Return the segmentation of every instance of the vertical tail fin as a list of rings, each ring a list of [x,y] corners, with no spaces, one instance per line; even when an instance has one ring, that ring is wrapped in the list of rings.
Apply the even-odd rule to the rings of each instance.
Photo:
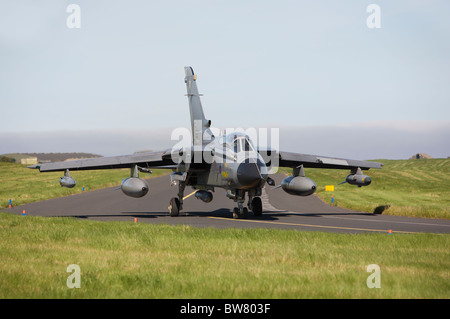
[[[211,121],[205,118],[196,82],[196,76],[193,71],[192,67],[188,66],[185,69],[185,81],[187,89],[187,93],[189,104],[191,121],[191,125],[193,140],[193,145],[203,145],[203,140],[204,132],[210,127]]]

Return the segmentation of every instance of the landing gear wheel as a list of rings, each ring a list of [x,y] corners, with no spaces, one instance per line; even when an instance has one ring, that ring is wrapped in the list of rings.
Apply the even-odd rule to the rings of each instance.
[[[260,197],[254,197],[252,201],[252,209],[254,216],[261,216],[262,214],[262,202]]]
[[[232,212],[233,216],[233,219],[237,219],[242,218],[247,219],[248,217],[248,209],[245,207],[244,206],[241,210],[239,207],[235,207]]]
[[[180,208],[180,202],[178,198],[176,197],[172,197],[174,198],[171,198],[168,208],[169,210],[170,216],[173,217],[179,216]]]
[[[248,211],[247,207],[244,207],[242,210],[242,218],[247,219],[248,217]]]
[[[233,207],[233,213],[232,211],[233,215],[233,219],[238,219],[239,217],[239,210],[236,206],[234,209]]]

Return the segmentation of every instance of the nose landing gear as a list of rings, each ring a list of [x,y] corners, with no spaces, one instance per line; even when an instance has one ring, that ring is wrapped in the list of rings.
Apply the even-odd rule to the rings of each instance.
[[[237,219],[242,218],[247,219],[249,210],[253,212],[254,216],[261,216],[263,211],[262,206],[262,202],[260,197],[256,197],[254,192],[251,195],[249,191],[249,195],[248,208],[244,206],[245,196],[245,192],[242,190],[236,190],[236,194],[233,198],[236,203],[237,201],[238,207],[233,208],[232,213],[233,219]],[[260,196],[260,194],[255,194]]]
[[[237,219],[241,218],[246,219],[248,218],[248,209],[247,207],[243,207],[243,203],[239,203],[238,201],[238,207],[233,208],[233,219]]]

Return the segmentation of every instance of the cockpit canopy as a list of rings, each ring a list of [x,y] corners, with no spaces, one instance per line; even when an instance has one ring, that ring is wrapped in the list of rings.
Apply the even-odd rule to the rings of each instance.
[[[242,151],[251,152],[257,151],[256,150],[256,149],[252,143],[248,135],[244,133],[238,132],[234,132],[221,137],[223,138],[222,143],[222,144],[226,144],[227,148],[233,149],[232,150],[236,153],[238,153]]]

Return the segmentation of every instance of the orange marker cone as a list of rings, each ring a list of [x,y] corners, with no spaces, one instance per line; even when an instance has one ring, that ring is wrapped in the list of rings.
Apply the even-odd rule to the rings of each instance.
[[[26,212],[27,211],[23,210],[23,214],[21,215],[26,216]]]
[[[134,222],[137,223],[137,218],[134,218]]]
[[[391,229],[387,232],[391,235],[392,234],[392,230]]]

